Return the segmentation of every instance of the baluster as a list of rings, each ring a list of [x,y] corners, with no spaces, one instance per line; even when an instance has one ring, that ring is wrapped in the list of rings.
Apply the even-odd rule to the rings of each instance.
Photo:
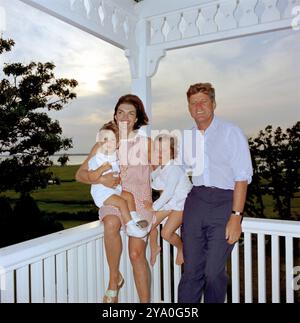
[[[263,3],[265,7],[261,17],[261,21],[262,23],[269,22],[273,21],[280,20],[280,12],[277,6],[278,4],[278,0],[262,0],[262,4]]]
[[[56,255],[56,266],[57,286],[57,302],[60,303],[66,303],[67,301],[67,277],[66,256],[66,252],[59,253],[61,254]]]
[[[16,279],[17,285],[16,283],[17,291],[17,303],[29,303],[30,292],[29,287],[29,266],[27,265],[17,270],[16,271]]]
[[[101,301],[102,301],[103,294],[106,287],[104,284],[103,261],[104,262],[103,242],[103,238],[101,238],[96,240],[96,280],[95,282],[97,290],[97,303]]]
[[[179,29],[179,25],[182,17],[180,13],[179,13],[167,16],[166,17],[166,23],[168,24],[169,30],[169,31],[166,36],[166,41],[172,41],[177,40],[181,38],[181,34]]]
[[[253,290],[252,269],[252,238],[251,233],[245,231],[244,236],[244,270],[245,290],[245,303],[252,303],[253,301],[253,294],[252,290]]]
[[[155,303],[159,303],[162,301],[161,296],[161,259],[160,254],[159,254],[156,259],[156,262],[152,269],[152,278],[153,276],[152,282],[152,286],[151,290],[153,294],[152,295],[152,302]],[[160,238],[162,225],[158,225],[157,228],[158,232],[158,236]],[[160,239],[158,237],[158,244],[160,245]]]
[[[261,303],[265,303],[266,301],[266,265],[265,244],[265,235],[260,233],[258,235],[258,287],[258,302]]]
[[[71,303],[77,303],[78,301],[78,252],[77,248],[74,248],[67,251],[67,261],[68,281],[68,302]]]
[[[170,251],[170,244],[165,240],[163,240],[163,278],[164,294],[163,298],[165,303],[170,303],[171,301],[171,270]]]
[[[247,26],[254,25],[258,24],[258,16],[255,12],[255,9],[257,5],[258,1],[256,0],[248,0],[247,2],[243,1],[240,1],[238,7],[239,11],[240,9],[242,14],[240,21],[239,19],[239,27],[243,27]]]
[[[126,289],[130,288],[132,287],[127,285],[126,278],[127,275],[126,270],[126,263],[129,258],[128,252],[127,248],[124,247],[122,251],[120,262],[120,272],[122,275],[125,281],[124,285],[121,289],[119,293],[119,302],[121,303],[125,303],[126,301],[126,296],[127,294]],[[121,234],[122,244],[124,246],[126,246],[126,243],[125,234]]]
[[[178,249],[176,248],[174,248],[173,270],[173,278],[174,296],[174,302],[177,303],[178,301],[178,286],[180,281],[181,275],[181,266],[177,265],[176,262],[176,258],[175,253],[177,256]],[[177,229],[176,233],[180,236],[181,236],[181,230],[179,229]]]
[[[205,34],[217,32],[218,28],[215,22],[215,17],[217,13],[218,8],[217,4],[213,6],[205,7],[201,9],[197,23],[199,27],[200,31],[201,34]]]
[[[272,235],[271,247],[272,275],[272,303],[280,303],[280,255],[279,240],[279,236]]]
[[[217,14],[215,20],[218,26],[219,31],[220,30],[226,30],[233,29],[237,27],[237,21],[235,17],[234,18],[234,13],[237,7],[237,2],[236,0],[232,0],[230,1],[225,3],[221,3]]]
[[[44,262],[40,261],[35,263],[30,266],[31,296],[31,302],[34,303],[42,303],[44,302],[43,295],[44,291],[43,290],[43,263]]]
[[[183,31],[182,32],[183,38],[185,38],[197,36],[199,35],[199,31],[197,25],[196,26],[198,15],[199,17],[199,11],[197,10],[190,10],[192,11],[187,11],[183,12],[183,14],[182,18],[184,19],[185,23],[185,27]]]
[[[164,41],[164,37],[162,31],[163,26],[164,22],[164,17],[158,17],[151,20],[151,26],[153,31],[151,40],[151,44],[155,44],[160,43]]]
[[[232,283],[232,303],[240,303],[240,273],[239,254],[239,243],[236,243],[232,252],[231,257],[231,261],[232,267],[231,271]]]
[[[78,247],[78,284],[79,298],[79,302],[84,303],[86,303],[88,294],[87,293],[87,246],[84,244]]]
[[[44,260],[44,278],[45,298],[45,303],[56,303],[56,296],[55,275],[55,258],[54,256],[50,256]]]
[[[293,10],[296,6],[300,6],[300,0],[287,0],[287,6],[284,12],[283,17],[285,18],[289,18],[293,17],[292,10],[293,12]]]
[[[0,292],[0,303],[14,303],[15,301],[15,289],[16,285],[14,272],[13,270],[8,272],[5,271],[0,269],[0,281],[1,285]]]
[[[96,245],[95,241],[90,241],[87,245],[87,276],[88,296],[87,300],[89,303],[93,303],[97,302],[97,298],[96,283],[95,285],[96,279]]]
[[[286,302],[289,303],[294,303],[294,292],[295,288],[294,283],[294,279],[293,275],[294,275],[293,267],[294,267],[293,263],[294,259],[293,254],[294,256],[293,247],[293,237],[287,236],[285,238],[285,260],[286,264],[285,268],[286,274]]]

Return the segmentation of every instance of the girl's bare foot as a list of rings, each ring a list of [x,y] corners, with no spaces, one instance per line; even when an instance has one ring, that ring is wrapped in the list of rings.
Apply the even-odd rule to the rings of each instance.
[[[156,261],[156,257],[160,254],[161,248],[161,247],[157,245],[155,248],[151,248],[151,252],[150,263],[151,266],[154,266]]]
[[[182,249],[177,249],[176,265],[182,265],[184,262],[183,252]]]

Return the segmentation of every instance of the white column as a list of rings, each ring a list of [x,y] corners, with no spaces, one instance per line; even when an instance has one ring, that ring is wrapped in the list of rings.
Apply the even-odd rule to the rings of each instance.
[[[126,55],[129,60],[130,65],[131,69],[131,92],[136,95],[140,97],[143,102],[148,116],[151,123],[152,114],[151,111],[151,100],[152,96],[151,91],[151,76],[147,75],[148,56],[147,49],[150,39],[150,24],[145,20],[141,20],[137,23],[136,30],[136,44],[132,44],[131,48],[126,51]]]
[[[152,116],[152,97],[151,82],[151,78],[144,75],[138,78],[133,78],[131,82],[131,93],[137,95],[143,101],[146,111],[151,124]]]

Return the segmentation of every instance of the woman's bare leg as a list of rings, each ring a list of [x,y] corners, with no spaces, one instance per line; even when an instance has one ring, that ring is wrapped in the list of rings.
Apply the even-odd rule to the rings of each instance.
[[[103,218],[104,228],[104,240],[107,259],[110,273],[108,289],[117,290],[120,277],[119,269],[120,259],[122,251],[122,242],[120,234],[121,222],[117,216],[113,215],[108,215]],[[112,302],[117,302],[116,297]]]
[[[150,265],[153,266],[154,266],[156,261],[156,257],[159,255],[161,248],[158,244],[158,239],[157,241],[158,235],[157,227],[170,213],[170,211],[157,211],[159,212],[155,212],[156,221],[153,226],[149,236],[150,251]]]
[[[133,269],[135,283],[139,297],[141,303],[150,303],[150,271],[148,263],[146,257],[146,244],[144,240],[138,238],[130,237],[129,240],[129,254]]]
[[[184,263],[183,252],[183,246],[182,241],[179,235],[174,232],[179,228],[182,223],[182,218],[183,212],[181,211],[173,211],[169,214],[168,219],[161,232],[162,238],[164,239],[177,248],[177,252],[176,263],[177,265],[181,265]]]

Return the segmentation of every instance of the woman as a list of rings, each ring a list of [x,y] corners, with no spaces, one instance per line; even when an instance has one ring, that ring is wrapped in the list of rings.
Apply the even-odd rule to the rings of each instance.
[[[121,173],[120,175],[123,189],[133,194],[135,200],[137,211],[143,219],[147,220],[148,224],[152,222],[153,213],[144,209],[144,200],[152,202],[150,180],[151,140],[143,135],[138,131],[140,127],[148,124],[148,119],[142,102],[137,96],[129,94],[121,97],[116,104],[114,112],[114,119],[121,130],[119,153]],[[122,245],[120,231],[122,224],[121,216],[119,210],[110,206],[103,206],[99,212],[99,217],[104,225],[104,240],[110,274],[109,284],[103,300],[105,302],[118,302],[118,292],[122,285],[123,281],[122,275],[119,271],[119,266],[122,249]],[[145,239],[129,237],[129,255],[133,268],[133,272],[136,286],[141,304],[150,302],[150,273],[146,257],[146,243]],[[103,171],[101,167],[93,172],[98,172],[99,178],[97,182],[93,182],[89,180],[88,161],[95,154],[99,146],[96,144],[91,151],[88,157],[81,166],[77,172],[76,179],[81,182],[89,184],[100,183],[108,187],[114,187],[119,184],[120,179],[114,177],[112,173],[101,176]]]

